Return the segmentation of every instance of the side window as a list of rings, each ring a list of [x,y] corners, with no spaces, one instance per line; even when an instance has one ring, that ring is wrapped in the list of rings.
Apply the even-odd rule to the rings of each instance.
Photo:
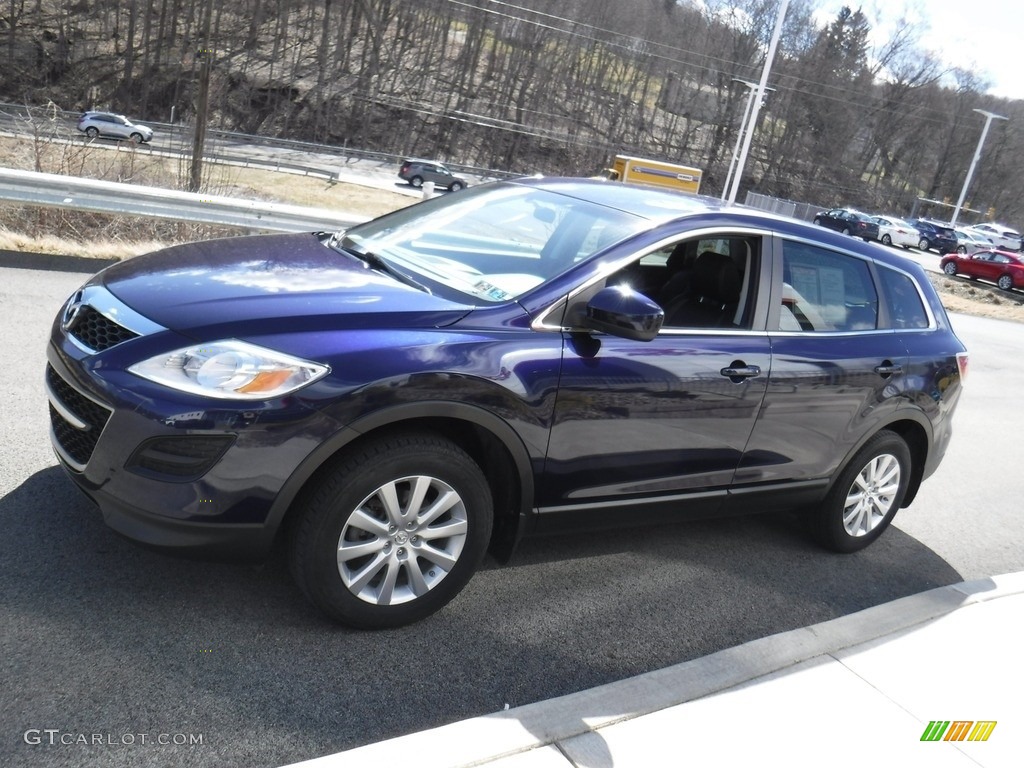
[[[878,314],[878,295],[867,263],[863,260],[807,244],[785,241],[783,245],[783,285],[778,330],[821,332],[837,332],[876,329]]]
[[[898,329],[913,328],[929,328],[928,316],[926,312],[920,295],[913,280],[907,275],[888,268],[879,267],[879,273],[891,318],[893,327]]]
[[[626,284],[657,302],[665,312],[664,328],[751,329],[760,257],[760,237],[724,234],[714,238],[692,238],[680,240],[660,250],[648,254],[608,278],[607,285]]]

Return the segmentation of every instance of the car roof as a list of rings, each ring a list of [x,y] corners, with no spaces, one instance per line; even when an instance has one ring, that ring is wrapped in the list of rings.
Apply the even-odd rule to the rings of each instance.
[[[782,234],[806,238],[845,249],[903,271],[916,272],[917,264],[885,248],[814,226],[809,222],[752,207],[727,203],[715,198],[637,184],[628,184],[600,179],[576,178],[525,177],[496,184],[513,184],[540,188],[602,206],[625,211],[659,224],[672,221],[698,217],[705,220],[709,226],[742,226],[766,229]]]
[[[85,118],[95,116],[108,116],[121,118],[127,121],[132,122],[126,115],[119,113],[95,110],[91,110],[83,113],[81,118]]]

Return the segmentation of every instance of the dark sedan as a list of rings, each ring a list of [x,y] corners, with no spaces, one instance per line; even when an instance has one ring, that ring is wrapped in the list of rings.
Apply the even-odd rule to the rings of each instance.
[[[813,220],[814,225],[822,226],[845,234],[862,238],[866,241],[877,240],[879,233],[878,223],[868,214],[849,208],[837,208],[817,213]]]
[[[957,251],[959,243],[955,229],[950,225],[925,219],[914,218],[908,220],[918,231],[920,237],[918,247],[922,251],[936,250],[942,255]]]
[[[1004,290],[1019,289],[1024,288],[1024,258],[1020,253],[993,249],[977,251],[971,255],[955,253],[949,254],[943,258],[940,264],[946,274],[952,276],[961,276],[994,283]]]
[[[45,373],[54,449],[67,474],[97,503],[109,527],[139,542],[175,553],[262,556],[282,537],[293,575],[308,599],[335,620],[357,627],[395,627],[425,617],[448,603],[465,586],[487,550],[506,560],[522,535],[780,509],[798,511],[818,543],[848,553],[872,543],[939,465],[947,446],[968,358],[922,268],[888,252],[796,221],[666,191],[580,180],[532,179],[488,185],[420,203],[343,232],[242,237],[175,247],[102,270],[69,298],[53,324]]]

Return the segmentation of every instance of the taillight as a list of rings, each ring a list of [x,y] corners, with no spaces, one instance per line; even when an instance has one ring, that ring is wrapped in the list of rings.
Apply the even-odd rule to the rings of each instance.
[[[968,369],[969,354],[966,351],[961,353],[957,353],[956,356],[959,372],[961,382],[965,382],[967,377]]]

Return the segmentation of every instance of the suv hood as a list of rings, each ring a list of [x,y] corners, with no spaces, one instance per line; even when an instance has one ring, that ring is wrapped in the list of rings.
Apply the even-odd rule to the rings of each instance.
[[[422,291],[372,269],[360,260],[325,246],[317,235],[308,233],[230,238],[176,246],[108,267],[94,279],[131,308],[162,326],[180,332],[207,326],[244,322],[244,332],[356,327],[436,327],[451,324],[473,309],[472,305],[456,303]],[[281,321],[288,321],[289,326],[282,330]]]

